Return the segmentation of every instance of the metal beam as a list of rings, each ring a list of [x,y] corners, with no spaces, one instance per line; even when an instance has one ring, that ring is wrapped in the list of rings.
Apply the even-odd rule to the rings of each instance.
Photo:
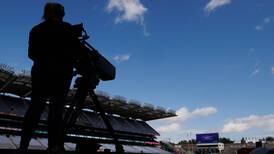
[[[1,86],[0,91],[1,92],[3,92],[6,87],[14,81],[17,77],[12,75],[13,76],[11,76],[7,79],[6,83]]]

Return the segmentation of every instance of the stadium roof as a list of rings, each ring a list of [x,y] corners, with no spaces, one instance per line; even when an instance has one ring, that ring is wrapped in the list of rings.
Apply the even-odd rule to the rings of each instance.
[[[119,96],[114,97],[110,96],[104,92],[96,92],[99,100],[106,113],[118,115],[124,117],[130,117],[134,119],[140,119],[146,121],[159,119],[176,116],[175,111],[166,109],[162,107],[154,106],[150,104],[146,103],[141,103],[137,101],[133,100],[128,100],[123,97]],[[2,64],[0,66],[0,93],[7,93],[19,96],[25,98],[29,97],[31,93],[31,79],[30,75],[27,71],[23,71],[19,73],[15,73],[12,68],[6,65]],[[97,111],[92,102],[91,98],[87,97],[86,102],[86,108]],[[69,93],[69,98],[72,98],[76,90],[71,89]]]

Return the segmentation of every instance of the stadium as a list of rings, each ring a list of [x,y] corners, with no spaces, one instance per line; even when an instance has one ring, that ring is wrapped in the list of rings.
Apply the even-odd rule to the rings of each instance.
[[[128,100],[120,96],[113,97],[103,92],[96,92],[98,99],[106,113],[107,117],[111,124],[119,141],[123,146],[125,153],[168,154],[170,153],[161,149],[157,138],[160,134],[149,125],[148,126],[147,121],[166,118],[176,116],[175,111],[167,110],[162,107],[158,107],[145,103],[141,103],[137,101]],[[28,72],[24,71],[20,73],[15,73],[12,68],[6,65],[2,64],[0,68],[0,153],[8,153],[13,154],[18,147],[20,139],[21,126],[25,112],[29,104],[29,97],[31,93],[31,78]],[[115,153],[115,146],[111,135],[100,115],[92,102],[92,99],[88,97],[86,100],[85,105],[72,130],[67,132],[66,133],[66,137],[65,148],[68,153],[74,153],[83,150],[87,151],[96,149],[97,153]],[[47,115],[48,109],[46,108],[43,113],[30,145],[30,153],[45,153],[47,146]],[[67,104],[64,109],[67,109],[72,98],[75,92],[75,89],[71,89],[68,96]]]

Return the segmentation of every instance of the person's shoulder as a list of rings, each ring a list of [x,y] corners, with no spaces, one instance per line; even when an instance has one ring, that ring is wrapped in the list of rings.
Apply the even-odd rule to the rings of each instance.
[[[63,22],[63,25],[66,27],[72,27],[72,24],[71,24],[67,22]]]
[[[34,32],[38,31],[45,26],[45,22],[42,22],[32,27],[30,32]]]
[[[73,25],[67,22],[63,22],[62,25],[62,26],[64,29],[65,30],[70,33],[73,31]]]

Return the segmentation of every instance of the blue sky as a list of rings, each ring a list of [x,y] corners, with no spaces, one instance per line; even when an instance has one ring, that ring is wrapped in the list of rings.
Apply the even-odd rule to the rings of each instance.
[[[87,31],[91,36],[90,43],[94,46],[117,67],[117,76],[116,80],[101,83],[98,89],[107,92],[111,95],[119,95],[132,99],[172,109],[177,111],[178,117],[169,119],[150,122],[151,125],[161,133],[161,139],[169,139],[175,141],[195,137],[195,133],[212,132],[219,132],[223,136],[238,140],[242,137],[262,137],[274,134],[274,115],[273,111],[274,97],[274,34],[274,1],[270,0],[181,0],[92,0],[72,1],[73,0],[60,1],[65,7],[66,13],[65,20],[73,24],[83,22]],[[0,33],[0,62],[7,64],[19,70],[23,69],[30,70],[31,62],[27,56],[27,49],[28,33],[32,26],[41,22],[43,6],[48,1],[39,1],[35,0],[21,1],[10,0],[1,2],[0,11],[1,26]]]

